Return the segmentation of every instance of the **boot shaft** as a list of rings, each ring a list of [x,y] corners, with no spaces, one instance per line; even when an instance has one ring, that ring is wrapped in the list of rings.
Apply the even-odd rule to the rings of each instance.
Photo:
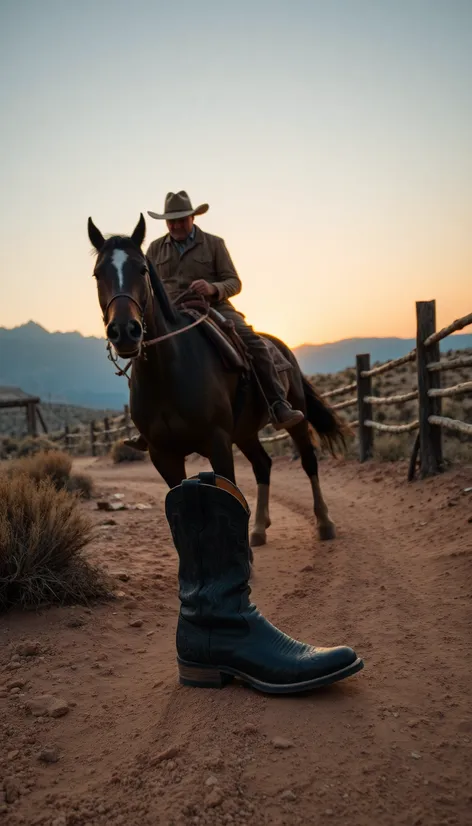
[[[222,477],[201,473],[197,477],[186,480],[167,494],[165,508],[174,543],[179,556],[179,592],[182,616],[196,619],[201,623],[217,621],[225,625],[234,623],[237,614],[249,606],[250,547],[248,533],[249,509],[239,490],[235,487],[236,495],[232,492],[233,485]]]

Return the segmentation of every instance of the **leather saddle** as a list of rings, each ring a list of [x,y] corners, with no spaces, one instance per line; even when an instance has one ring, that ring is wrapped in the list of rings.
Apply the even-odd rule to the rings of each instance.
[[[213,345],[217,351],[226,370],[233,372],[250,373],[252,369],[252,359],[246,346],[236,331],[233,322],[225,317],[212,307],[208,308],[207,303],[198,298],[186,298],[179,306],[179,311],[195,321],[208,311],[208,317],[200,325],[202,332]],[[271,340],[262,336],[267,345],[277,372],[281,373],[291,369],[292,365],[279,350]]]

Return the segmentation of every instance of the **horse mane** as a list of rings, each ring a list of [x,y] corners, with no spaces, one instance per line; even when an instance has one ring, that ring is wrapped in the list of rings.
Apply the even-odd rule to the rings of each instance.
[[[170,300],[161,279],[160,279],[156,270],[150,259],[146,255],[146,261],[148,268],[151,286],[164,318],[170,323],[177,323],[180,317]]]

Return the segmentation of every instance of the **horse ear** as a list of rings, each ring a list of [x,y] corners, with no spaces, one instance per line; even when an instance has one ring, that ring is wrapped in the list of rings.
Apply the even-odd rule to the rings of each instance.
[[[90,216],[88,219],[88,235],[91,242],[96,251],[99,253],[105,242],[105,240],[102,234],[94,224]]]
[[[140,213],[140,217],[138,222],[132,234],[131,239],[138,247],[142,246],[145,237],[146,231],[146,226],[144,218],[142,213]]]

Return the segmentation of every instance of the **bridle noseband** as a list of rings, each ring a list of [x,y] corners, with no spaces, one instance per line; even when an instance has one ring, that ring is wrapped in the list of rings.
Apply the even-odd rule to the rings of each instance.
[[[113,302],[119,298],[126,298],[131,301],[137,306],[141,316],[141,320],[144,328],[144,314],[146,310],[147,304],[147,296],[145,304],[143,309],[140,304],[131,294],[122,292],[124,293],[117,293],[111,298],[107,304],[103,313],[103,321],[106,328],[108,325],[107,317],[109,309]]]

